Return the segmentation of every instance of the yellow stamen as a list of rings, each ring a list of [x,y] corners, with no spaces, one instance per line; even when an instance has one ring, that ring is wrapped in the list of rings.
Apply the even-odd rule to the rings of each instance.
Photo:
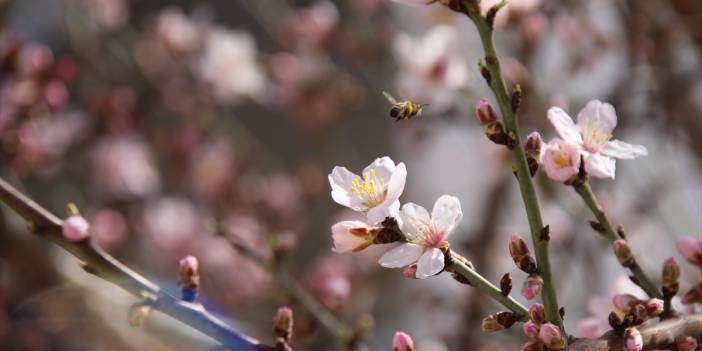
[[[357,178],[352,181],[349,191],[364,199],[364,204],[370,207],[380,204],[384,200],[385,194],[385,184],[383,180],[376,176],[376,171],[372,167],[369,171],[362,174],[362,181]]]

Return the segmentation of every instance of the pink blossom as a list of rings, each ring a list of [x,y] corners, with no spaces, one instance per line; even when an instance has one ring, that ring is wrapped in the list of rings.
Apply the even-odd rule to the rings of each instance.
[[[577,334],[582,337],[587,338],[596,338],[600,336],[603,330],[607,325],[603,325],[603,322],[597,318],[593,317],[589,317],[579,321],[577,324]]]
[[[411,337],[406,333],[401,331],[397,331],[393,337],[393,351],[414,351],[414,343]]]
[[[286,20],[286,25],[287,29],[294,39],[308,46],[318,46],[322,45],[327,41],[339,22],[339,13],[335,5],[331,2],[327,0],[322,0],[314,3],[308,7],[294,11]]]
[[[150,149],[140,137],[131,135],[106,138],[99,142],[94,148],[93,154],[94,180],[96,190],[100,191],[119,198],[143,197],[152,194],[157,191],[160,186],[160,178]]]
[[[549,323],[544,323],[540,328],[539,333],[539,337],[544,344],[550,349],[557,350],[563,349],[565,341],[563,336],[559,327],[553,324]]]
[[[641,351],[643,348],[643,339],[640,333],[636,327],[630,327],[632,328],[627,328],[624,335],[625,339],[625,344],[627,351]]]
[[[544,145],[541,157],[541,162],[549,178],[561,182],[565,182],[571,180],[578,174],[580,165],[580,151],[577,145],[558,138],[554,138],[548,143]]]
[[[694,238],[689,236],[686,236],[679,239],[676,244],[677,249],[680,254],[684,257],[691,263],[698,266],[702,266],[702,240]]]
[[[630,294],[617,294],[612,298],[612,303],[617,310],[626,312],[632,307],[637,304],[640,300],[634,296]]]
[[[62,227],[62,231],[65,238],[71,241],[80,241],[85,239],[89,237],[89,225],[87,221],[82,216],[78,215],[73,215],[65,219]]]
[[[645,300],[648,298],[645,292],[639,286],[635,284],[625,275],[621,275],[612,281],[609,287],[606,296],[596,296],[590,299],[588,304],[591,316],[581,320],[578,324],[578,331],[582,337],[596,337],[600,335],[610,328],[608,321],[609,314],[613,312],[622,318],[627,311],[621,310],[614,306],[614,297],[618,295],[627,294],[639,300]]]
[[[127,222],[123,215],[118,211],[109,208],[100,210],[92,215],[90,220],[91,226],[91,233],[93,237],[93,241],[99,246],[108,250],[120,244],[125,238],[127,234]]]
[[[201,43],[203,33],[200,27],[194,21],[184,14],[180,8],[172,6],[166,8],[159,13],[156,23],[156,33],[164,42],[169,48],[179,53],[186,53],[191,52],[198,47]]]
[[[526,336],[531,338],[535,338],[539,333],[539,328],[533,321],[529,320],[523,324],[523,331]]]
[[[619,140],[611,140],[613,130],[617,124],[617,117],[614,107],[607,103],[603,103],[598,100],[591,100],[578,114],[578,121],[576,125],[572,119],[565,111],[558,107],[552,107],[548,112],[548,118],[563,140],[575,146],[579,153],[584,158],[585,170],[589,175],[600,178],[615,178],[615,159],[633,159],[640,156],[644,156],[648,153],[645,147],[626,143]]]

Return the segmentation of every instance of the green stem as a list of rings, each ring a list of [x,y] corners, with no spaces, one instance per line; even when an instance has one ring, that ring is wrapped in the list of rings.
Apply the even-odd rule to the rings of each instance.
[[[515,314],[519,315],[521,320],[522,319],[529,315],[527,308],[522,305],[509,295],[506,296],[502,294],[501,290],[475,271],[457,259],[452,259],[450,264],[445,268],[449,271],[451,271],[461,275],[474,287],[479,290],[488,295],[506,307]]]
[[[513,166],[516,173],[530,228],[539,273],[543,279],[544,283],[542,291],[542,297],[547,320],[557,325],[563,329],[563,322],[559,312],[559,307],[551,273],[550,263],[548,253],[548,239],[541,236],[542,229],[544,228],[540,212],[540,208],[524,151],[521,145],[520,133],[517,118],[511,106],[511,101],[502,78],[499,60],[493,43],[492,30],[485,19],[476,8],[469,6],[467,13],[475,25],[479,33],[485,54],[485,62],[490,74],[490,87],[498,102],[504,121],[506,131],[516,139],[518,145],[512,149]]]
[[[596,218],[602,229],[601,234],[611,243],[620,238],[608,219],[592,190],[588,180],[586,179],[583,181],[577,181],[573,186],[575,190],[583,200]],[[629,268],[638,282],[639,286],[652,298],[663,298],[657,287],[636,262]]]

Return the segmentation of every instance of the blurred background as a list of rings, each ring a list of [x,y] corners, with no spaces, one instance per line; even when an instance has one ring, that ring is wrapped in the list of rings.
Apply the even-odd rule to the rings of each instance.
[[[326,176],[336,164],[358,172],[375,158],[386,155],[408,166],[408,183],[401,200],[429,207],[440,194],[459,195],[465,217],[450,243],[493,282],[511,271],[517,296],[525,275],[514,268],[506,248],[509,233],[529,233],[506,151],[486,140],[473,115],[473,104],[481,95],[493,99],[476,67],[483,50],[470,21],[440,6],[410,7],[383,0],[233,0],[199,1],[127,0],[0,0],[0,175],[58,215],[66,215],[66,203],[75,202],[91,224],[93,240],[124,263],[176,294],[179,258],[195,254],[201,261],[202,289],[200,301],[245,332],[270,343],[271,319],[277,306],[291,304],[297,320],[293,345],[297,350],[332,350],[341,348],[269,270],[232,248],[229,240],[245,242],[263,257],[280,256],[294,279],[373,350],[389,350],[395,329],[411,333],[420,351],[465,350],[515,350],[525,341],[520,328],[488,336],[480,331],[481,318],[501,308],[445,274],[419,282],[378,266],[379,247],[352,256],[331,253],[331,224],[354,216],[332,201]],[[507,82],[521,84],[524,94],[520,118],[524,135],[538,129],[547,141],[556,135],[544,116],[549,106],[561,106],[573,116],[592,98],[613,103],[620,119],[615,137],[648,147],[649,156],[633,161],[619,161],[616,180],[595,180],[593,186],[614,222],[624,225],[643,269],[659,281],[661,261],[674,254],[674,238],[683,235],[700,236],[702,223],[702,2],[694,0],[646,1],[511,0],[498,16],[496,40]],[[136,300],[115,286],[84,273],[72,256],[26,231],[25,224],[4,206],[0,218],[0,350],[216,350],[217,343],[177,321],[155,313],[141,328],[129,326],[127,310]],[[587,225],[590,214],[572,190],[538,175],[536,179],[545,220],[550,225],[552,262],[568,331],[577,335],[605,331],[605,301],[627,281],[609,249]],[[421,118],[396,123],[388,117],[389,105],[382,92],[429,104]],[[682,292],[700,278],[683,263]],[[484,9],[496,1],[483,0]]]

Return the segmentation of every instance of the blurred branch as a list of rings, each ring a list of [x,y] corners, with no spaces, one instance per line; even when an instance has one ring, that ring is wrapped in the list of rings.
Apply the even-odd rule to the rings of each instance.
[[[489,73],[486,77],[488,83],[498,102],[503,117],[506,130],[516,143],[516,147],[512,148],[513,165],[526,211],[533,243],[539,273],[544,281],[542,296],[547,320],[557,325],[563,329],[563,321],[559,311],[559,306],[553,282],[548,252],[548,237],[541,234],[544,229],[538,200],[525,154],[521,144],[519,125],[516,112],[518,106],[513,106],[511,97],[508,93],[503,79],[499,60],[493,42],[493,31],[492,24],[481,14],[479,1],[461,1],[463,11],[473,22],[479,34],[485,54],[485,64]]]
[[[118,261],[93,243],[88,239],[75,242],[67,240],[62,233],[63,221],[21,193],[0,177],[0,200],[28,222],[30,231],[58,245],[80,260],[82,268],[87,272],[121,287],[136,297],[150,300],[149,306],[170,316],[213,338],[233,350],[252,351],[273,351],[275,347],[263,345],[257,340],[241,333],[228,324],[206,311],[202,305],[198,304],[185,302],[161,290],[159,286],[143,277]]]
[[[702,338],[702,315],[691,315],[667,320],[651,326],[638,329],[642,334],[645,350],[661,349],[674,350],[676,336],[691,336],[697,339]],[[577,339],[570,344],[569,351],[622,351],[626,350],[623,337],[613,331],[609,331],[600,338],[596,339]]]
[[[586,204],[596,218],[601,228],[601,234],[611,243],[618,239],[622,239],[612,226],[593,192],[587,179],[583,180],[579,179],[573,186],[576,191]],[[628,267],[636,279],[636,283],[652,298],[661,298],[662,296],[657,287],[645,273],[634,259],[633,264]]]

